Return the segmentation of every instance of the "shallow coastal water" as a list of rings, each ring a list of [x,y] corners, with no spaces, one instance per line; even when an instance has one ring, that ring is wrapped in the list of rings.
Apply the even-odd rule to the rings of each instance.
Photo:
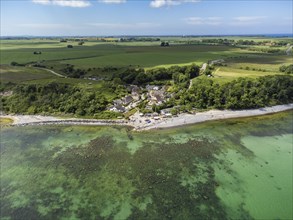
[[[125,127],[65,126],[41,126],[5,128],[1,132],[1,219],[8,219],[292,219],[292,111],[252,118],[217,121],[170,129],[140,132],[134,132]]]

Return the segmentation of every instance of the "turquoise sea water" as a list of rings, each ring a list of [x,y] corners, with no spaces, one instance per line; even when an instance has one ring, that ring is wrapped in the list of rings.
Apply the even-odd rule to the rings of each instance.
[[[1,219],[201,219],[292,219],[292,137],[292,111],[272,115],[259,117],[211,122],[170,129],[141,132],[133,132],[128,127],[45,126],[1,128]]]

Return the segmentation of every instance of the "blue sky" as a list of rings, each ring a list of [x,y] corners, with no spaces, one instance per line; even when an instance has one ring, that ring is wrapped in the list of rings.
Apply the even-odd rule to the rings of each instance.
[[[82,35],[86,36],[109,35],[207,35],[230,34],[265,34],[292,33],[293,5],[293,0],[265,0],[261,1],[253,0],[228,0],[224,1],[220,0],[142,0],[138,1],[130,0],[19,0],[1,0],[1,36],[25,35],[48,36],[67,36]]]

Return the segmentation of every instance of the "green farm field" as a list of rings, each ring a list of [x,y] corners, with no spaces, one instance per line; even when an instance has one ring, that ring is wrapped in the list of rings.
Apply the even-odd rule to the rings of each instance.
[[[158,67],[168,67],[174,65],[187,65],[193,63],[200,65],[208,60],[217,59],[218,57],[223,58],[230,56],[238,55],[240,51],[233,50],[231,51],[226,48],[221,48],[224,50],[217,50],[220,48],[209,48],[205,48],[211,50],[211,52],[204,52],[199,50],[198,46],[192,46],[194,50],[184,51],[185,48],[181,46],[175,46],[172,48],[151,48],[154,50],[149,51],[150,48],[141,48],[141,51],[133,52],[130,49],[123,53],[113,54],[97,57],[81,59],[69,60],[64,62],[83,68],[90,67],[96,67],[113,66],[113,65],[122,67],[127,64],[138,67],[145,67],[149,68]]]
[[[253,47],[265,49],[269,49],[269,46],[251,46],[242,47],[218,45],[186,44],[189,42],[214,38],[204,37],[185,38],[181,37],[165,37],[160,40],[171,42],[169,47],[161,47],[159,42],[100,42],[93,38],[88,38],[82,46],[78,45],[78,41],[70,40],[67,42],[60,42],[60,39],[38,39],[16,40],[0,40],[1,46],[0,50],[1,82],[13,82],[38,83],[44,84],[59,79],[57,81],[72,84],[97,84],[97,82],[90,81],[83,79],[60,78],[45,70],[39,70],[29,67],[21,67],[13,68],[8,66],[12,62],[16,62],[20,64],[26,64],[40,62],[50,69],[62,75],[62,71],[69,65],[73,65],[75,69],[80,69],[87,70],[91,68],[93,72],[99,72],[100,76],[107,78],[109,72],[104,73],[94,68],[115,67],[129,67],[150,69],[162,67],[167,68],[176,65],[181,66],[193,64],[201,65],[212,60],[225,59],[225,66],[217,67],[213,70],[214,79],[223,82],[227,82],[239,77],[248,77],[255,78],[260,76],[280,74],[279,69],[281,65],[288,65],[292,63],[292,56],[286,56],[284,52],[272,54],[249,50]],[[227,39],[234,40],[239,40],[268,41],[275,42],[285,40],[281,38],[245,37],[247,38],[235,37],[227,37]],[[33,53],[40,50],[43,54],[37,55]],[[285,52],[286,46],[277,48]],[[73,48],[67,48],[67,45],[73,45]]]
[[[1,40],[1,64],[9,64],[14,61],[18,63],[25,64],[30,62],[45,61],[52,61],[60,63],[72,64],[79,68],[86,68],[112,66],[137,66],[149,68],[159,66],[168,66],[176,64],[188,64],[192,63],[201,64],[210,60],[231,57],[235,56],[255,54],[257,52],[253,52],[246,50],[228,46],[206,45],[199,45],[173,44],[169,47],[160,47],[160,42],[132,42],[104,43],[91,41],[87,42],[82,46],[78,46],[78,42],[73,42],[61,43],[56,40],[39,40],[34,39],[30,40]],[[42,55],[35,55],[33,51],[41,51]],[[74,46],[72,48],[67,48],[68,43]]]

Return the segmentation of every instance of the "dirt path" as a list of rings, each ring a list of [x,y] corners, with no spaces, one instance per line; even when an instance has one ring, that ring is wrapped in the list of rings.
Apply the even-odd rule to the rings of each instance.
[[[37,67],[33,67],[39,69],[44,70],[53,74],[59,77],[66,78],[66,76],[60,74],[55,72],[55,71],[45,68]]]
[[[292,51],[293,49],[292,50],[293,47],[293,46],[290,46],[286,51],[286,53],[289,57],[292,53]]]
[[[190,81],[188,89],[189,91],[192,86],[193,80],[194,79],[190,79]]]

